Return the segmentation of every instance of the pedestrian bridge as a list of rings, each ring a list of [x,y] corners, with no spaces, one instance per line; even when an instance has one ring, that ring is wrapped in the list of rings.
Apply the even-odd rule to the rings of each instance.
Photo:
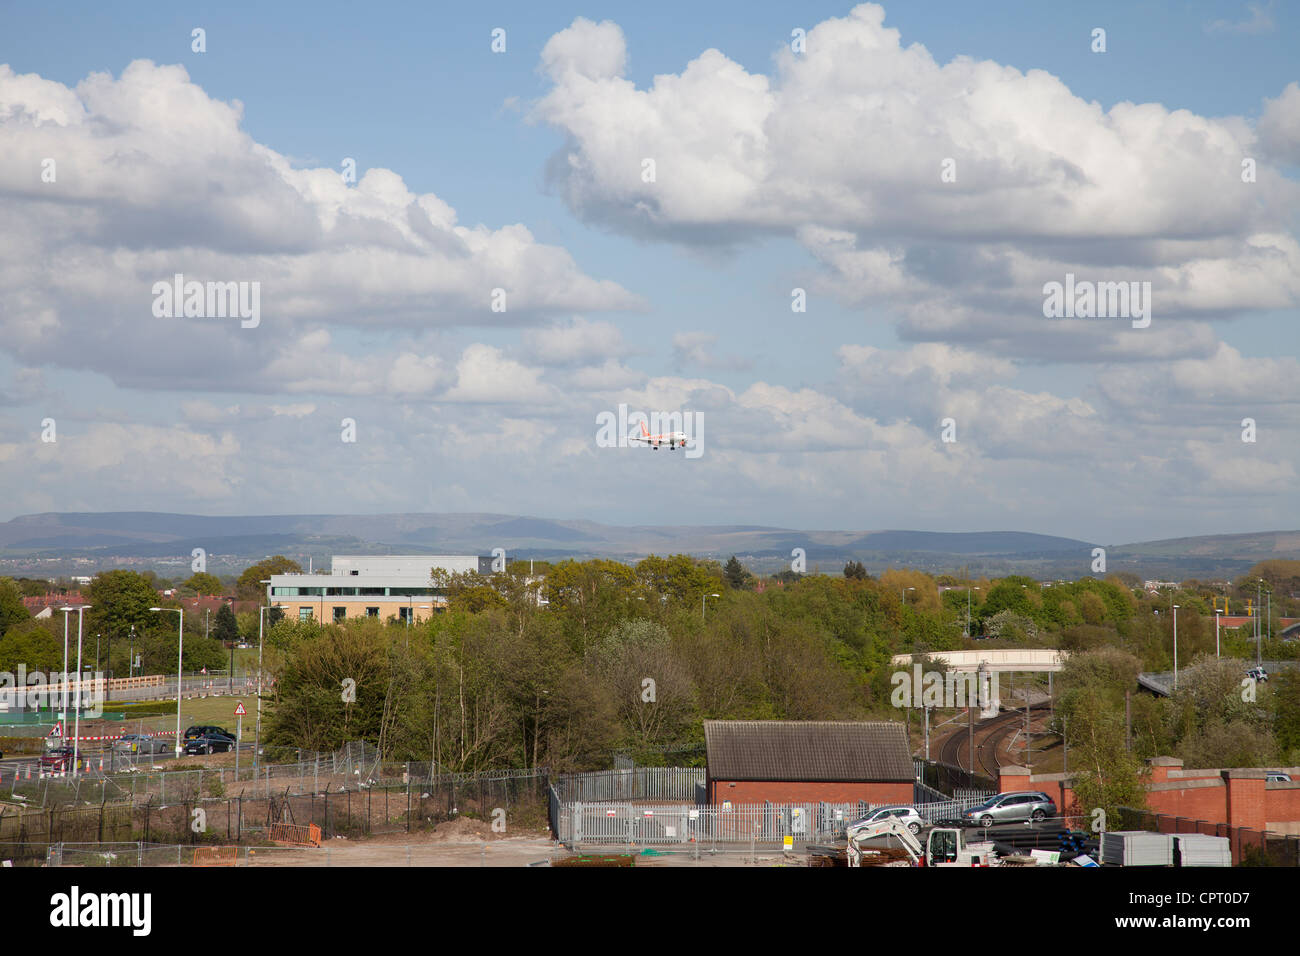
[[[925,656],[934,661],[943,661],[950,670],[961,673],[978,671],[982,665],[987,672],[1054,672],[1062,669],[1067,653],[1056,649],[999,649],[993,650],[943,651],[932,652],[927,655],[895,655],[891,662],[896,666],[908,666],[919,661]]]

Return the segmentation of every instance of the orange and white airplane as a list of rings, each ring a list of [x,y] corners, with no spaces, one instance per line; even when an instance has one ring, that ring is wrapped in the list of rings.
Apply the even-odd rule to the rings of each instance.
[[[640,422],[641,436],[629,436],[630,441],[648,443],[656,452],[662,444],[666,444],[670,451],[679,446],[685,448],[687,440],[687,435],[680,431],[651,435],[644,420]]]

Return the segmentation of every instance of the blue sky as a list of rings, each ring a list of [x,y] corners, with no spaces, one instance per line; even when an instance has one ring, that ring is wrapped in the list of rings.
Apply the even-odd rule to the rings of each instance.
[[[751,523],[807,527],[1025,530],[1117,541],[1295,525],[1298,421],[1295,244],[1298,152],[1297,12],[1280,3],[1113,3],[1078,10],[1031,3],[886,3],[882,27],[847,4],[474,5],[463,8],[340,4],[132,4],[4,5],[0,131],[16,160],[0,167],[0,204],[39,241],[34,260],[50,274],[83,269],[86,281],[56,288],[15,268],[0,287],[11,345],[0,344],[0,518],[41,510],[168,510],[225,513],[440,510],[517,512],[633,523]],[[225,268],[215,279],[332,269],[310,261],[318,236],[248,214],[226,234],[220,196],[274,210],[257,164],[265,148],[296,170],[392,170],[412,197],[435,194],[464,228],[526,226],[533,245],[515,263],[546,301],[502,317],[473,313],[479,269],[450,291],[398,290],[402,315],[359,316],[374,300],[346,294],[384,266],[362,265],[316,301],[298,285],[291,309],[263,277],[268,311],[258,338],[158,327],[111,278],[122,270]],[[1173,330],[1142,340],[1111,330],[1041,340],[1029,274],[1069,269],[1108,280],[1151,275]],[[622,402],[705,414],[706,453],[686,462],[594,446],[593,416]],[[951,214],[911,187],[910,168],[933,167],[929,135],[991,175]],[[665,204],[645,220],[620,179],[622,137],[645,142],[681,123],[663,159]],[[20,167],[40,152],[86,149],[100,173],[38,195]],[[99,71],[117,85],[61,140],[41,111]],[[845,37],[826,76],[782,72],[792,29],[821,25],[806,65]],[[1029,211],[1080,202],[1068,183],[1102,183],[1102,199],[1085,214],[1000,216],[1024,174]],[[1214,168],[1255,151],[1265,172],[1241,210],[1222,198],[1237,171]],[[1163,107],[1156,138],[1115,108],[1125,102]],[[735,78],[766,81],[772,109],[725,93]],[[162,73],[120,83],[133,60],[183,67],[189,84]],[[214,140],[166,135],[210,109]],[[201,91],[203,101],[151,102],[152,87]],[[681,78],[695,60],[689,95],[677,101],[655,77]],[[1034,98],[1068,96],[1069,130]],[[943,69],[959,56],[987,66],[962,82]],[[349,446],[337,437],[342,416],[358,420],[363,438]],[[45,416],[60,422],[60,441],[35,448]],[[1226,282],[1215,278],[1262,273],[1244,298]],[[238,145],[218,105],[241,102]],[[954,446],[936,440],[946,412],[958,421]],[[994,68],[1049,73],[1053,83],[997,75]],[[790,312],[792,287],[809,289],[809,313]],[[745,202],[730,202],[725,190],[753,173]],[[793,136],[779,128],[806,107],[809,126]],[[1257,443],[1238,439],[1247,414],[1260,422]],[[1152,183],[1124,189],[1123,161]],[[374,240],[329,238],[339,256]],[[554,252],[570,261],[563,277],[541,266]],[[762,116],[762,144],[735,146]],[[106,156],[141,160],[110,177]],[[206,30],[206,53],[190,51],[192,28]],[[1277,252],[1260,255],[1260,236],[1283,236]],[[493,28],[506,29],[506,53],[490,51]],[[1090,51],[1093,28],[1106,29],[1106,53]],[[876,63],[866,49],[881,36],[891,48]],[[76,214],[101,225],[89,244]],[[17,79],[31,73],[51,84],[34,91]],[[554,175],[569,155],[586,172]],[[904,53],[918,43],[934,63]]]

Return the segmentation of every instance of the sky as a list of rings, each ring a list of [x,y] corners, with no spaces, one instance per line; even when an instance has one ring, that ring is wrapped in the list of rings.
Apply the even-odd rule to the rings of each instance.
[[[389,5],[108,3],[0,6],[0,521],[42,511],[163,511],[211,514],[493,512],[633,524],[741,524],[813,529],[1017,530],[1115,542],[1296,527],[1300,506],[1300,229],[1300,9],[1277,2],[1100,2],[1080,11],[1046,3],[745,3]],[[600,428],[620,411],[680,417],[691,443],[673,452],[610,442]],[[1078,296],[1102,288],[1095,316],[1051,314],[1052,282]],[[227,282],[244,294],[239,315],[217,309]]]

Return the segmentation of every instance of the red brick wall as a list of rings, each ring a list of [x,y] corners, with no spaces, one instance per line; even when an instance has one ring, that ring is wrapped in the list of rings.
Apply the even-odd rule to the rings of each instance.
[[[1300,822],[1300,788],[1268,788],[1265,792],[1265,813],[1267,822],[1283,823]]]
[[[729,781],[710,780],[709,785],[709,803],[720,804],[728,800],[733,804],[761,804],[766,801],[774,803],[852,803],[862,801],[875,804],[892,803],[911,804],[914,796],[913,782],[886,783],[833,782]]]
[[[1218,823],[1228,822],[1227,790],[1220,781],[1213,786],[1159,790],[1149,789],[1147,793],[1147,806],[1152,812]]]

